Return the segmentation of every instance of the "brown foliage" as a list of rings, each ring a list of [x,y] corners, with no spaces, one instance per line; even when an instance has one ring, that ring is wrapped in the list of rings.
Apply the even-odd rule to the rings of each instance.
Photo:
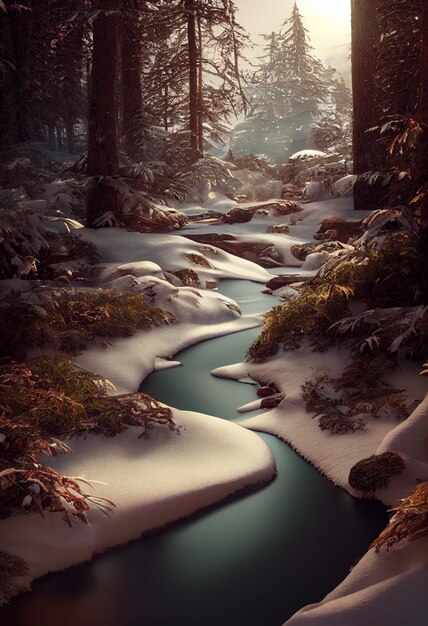
[[[402,501],[398,506],[392,509],[395,513],[387,527],[373,543],[372,545],[378,553],[384,547],[388,550],[394,545],[406,539],[411,541],[428,533],[428,482],[424,482],[416,487],[413,493]]]
[[[373,493],[377,490],[388,486],[392,476],[401,474],[404,470],[406,466],[402,458],[397,454],[390,452],[386,452],[381,454],[372,456],[366,459],[361,460],[352,467],[349,476],[349,483],[352,488],[367,493]]]
[[[64,518],[69,524],[73,516],[86,523],[88,511],[92,504],[105,513],[109,513],[113,504],[82,491],[82,480],[65,477],[40,463],[39,457],[42,453],[49,456],[69,452],[70,448],[56,437],[84,434],[90,432],[113,436],[117,435],[129,426],[142,427],[140,437],[147,437],[155,427],[166,427],[177,434],[179,430],[173,420],[171,410],[144,394],[128,394],[120,396],[107,396],[104,382],[101,378],[86,372],[73,370],[69,361],[61,354],[32,361],[28,365],[13,363],[0,367],[0,392],[2,399],[0,418],[1,450],[0,459],[0,517],[24,510],[37,511],[64,511]]]

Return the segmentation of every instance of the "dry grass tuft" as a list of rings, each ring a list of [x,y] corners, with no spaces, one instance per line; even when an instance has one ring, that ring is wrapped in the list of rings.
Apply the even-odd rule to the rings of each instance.
[[[428,533],[428,481],[418,485],[412,494],[405,499],[396,507],[392,509],[395,513],[387,527],[373,543],[372,545],[378,553],[383,548],[389,549],[394,545],[404,540],[411,541]]]

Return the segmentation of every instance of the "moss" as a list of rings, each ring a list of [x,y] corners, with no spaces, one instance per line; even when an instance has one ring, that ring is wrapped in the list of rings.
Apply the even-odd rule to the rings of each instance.
[[[23,358],[30,349],[49,345],[54,348],[75,354],[91,343],[99,339],[133,335],[137,330],[171,324],[176,320],[173,315],[158,308],[151,308],[142,294],[103,290],[79,291],[72,289],[58,289],[37,291],[40,304],[35,305],[17,296],[9,295],[0,301],[0,324],[3,330],[0,336],[0,355]]]

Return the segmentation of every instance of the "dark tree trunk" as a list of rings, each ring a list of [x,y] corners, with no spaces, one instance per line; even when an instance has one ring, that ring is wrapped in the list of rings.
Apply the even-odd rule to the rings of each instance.
[[[163,120],[165,132],[169,130],[168,114],[169,108],[169,87],[167,82],[165,83],[164,92],[164,105]]]
[[[64,123],[65,131],[66,135],[67,147],[68,152],[72,154],[74,151],[74,121],[71,115],[66,114],[64,118]]]
[[[189,124],[191,139],[191,153],[192,160],[197,160],[200,155],[199,126],[198,113],[199,106],[198,85],[198,52],[196,26],[195,4],[194,0],[185,0],[185,7],[187,18],[188,61],[189,63]]]
[[[94,22],[93,31],[93,51],[89,111],[89,124],[88,161],[87,172],[89,176],[104,177],[117,176],[119,165],[117,131],[117,89],[118,41],[117,14],[108,12],[119,9],[118,3],[111,0],[95,0],[94,9],[100,11]],[[108,185],[106,180],[98,179],[91,187],[87,200],[87,217],[88,223],[91,227],[103,213],[110,211],[114,214],[118,211],[118,198],[112,186]],[[101,187],[98,194],[97,186]]]
[[[56,151],[55,127],[52,124],[48,125],[48,146],[50,151]]]
[[[127,0],[125,6],[127,13],[121,34],[122,78],[123,120],[123,132],[125,140],[126,151],[131,158],[136,158],[138,153],[136,126],[141,118],[142,110],[142,84],[141,77],[142,73],[141,62],[141,46],[137,11],[139,7],[139,0]]]
[[[379,34],[376,15],[376,0],[352,0],[352,73],[354,114],[353,129],[353,159],[354,173],[359,174],[376,169],[378,165],[375,142],[365,131],[379,123],[379,118],[375,103],[375,76],[377,53],[377,46],[379,39]]]
[[[422,25],[420,67],[420,84],[416,117],[417,121],[422,125],[423,132],[419,137],[416,148],[415,169],[413,174],[414,184],[414,190],[416,193],[424,188],[425,194],[422,198],[420,208],[419,206],[421,227],[420,236],[420,246],[422,253],[428,262],[428,6],[425,0],[421,0],[422,10]]]
[[[62,135],[62,131],[60,127],[58,126],[56,126],[56,135],[57,141],[58,151],[62,151],[63,147]]]
[[[30,52],[32,29],[32,11],[22,10],[15,10],[9,9],[9,14],[11,33],[13,48],[13,56],[12,61],[15,65],[15,69],[11,76],[13,99],[13,124],[11,132],[12,143],[19,143],[28,141],[31,136],[31,86],[30,63]]]
[[[198,148],[201,155],[203,155],[204,149],[203,129],[204,113],[203,90],[203,62],[202,58],[203,48],[203,44],[201,20],[200,16],[198,16],[197,21],[198,43]]]

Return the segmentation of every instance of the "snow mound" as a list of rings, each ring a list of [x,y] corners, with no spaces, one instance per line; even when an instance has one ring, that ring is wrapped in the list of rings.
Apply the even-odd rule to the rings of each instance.
[[[318,157],[328,157],[327,153],[321,151],[315,150],[305,149],[307,150],[302,150],[295,153],[289,157],[289,163],[294,161],[310,159]]]
[[[77,231],[80,237],[95,244],[104,262],[121,264],[148,261],[155,263],[165,270],[172,272],[189,268],[194,269],[203,280],[207,280],[227,278],[240,278],[264,283],[271,278],[271,274],[253,262],[241,259],[208,245],[201,245],[180,236],[168,234],[147,234],[128,231],[116,228],[107,228],[96,230],[84,228]]]
[[[407,544],[396,546],[388,552],[377,553],[372,549],[360,561],[343,582],[319,603],[306,606],[286,622],[287,626],[360,626],[364,624],[376,626],[418,626],[426,623],[428,611],[428,603],[426,591],[426,583],[428,579],[428,536]]]
[[[115,438],[91,435],[69,441],[73,453],[49,459],[49,464],[64,475],[79,476],[104,482],[96,485],[96,496],[111,499],[117,507],[109,518],[96,509],[89,512],[90,525],[77,522],[70,528],[64,523],[61,513],[47,513],[44,518],[37,514],[16,516],[0,521],[0,550],[12,553],[24,559],[29,565],[29,574],[17,580],[15,593],[27,589],[33,580],[49,572],[58,571],[87,560],[111,547],[126,543],[146,532],[187,516],[247,487],[271,480],[275,473],[275,463],[268,446],[257,436],[228,421],[200,414],[175,410],[174,415],[175,422],[181,426],[181,434],[177,435],[166,429],[159,429],[148,439],[139,439],[139,428],[131,428]]]

